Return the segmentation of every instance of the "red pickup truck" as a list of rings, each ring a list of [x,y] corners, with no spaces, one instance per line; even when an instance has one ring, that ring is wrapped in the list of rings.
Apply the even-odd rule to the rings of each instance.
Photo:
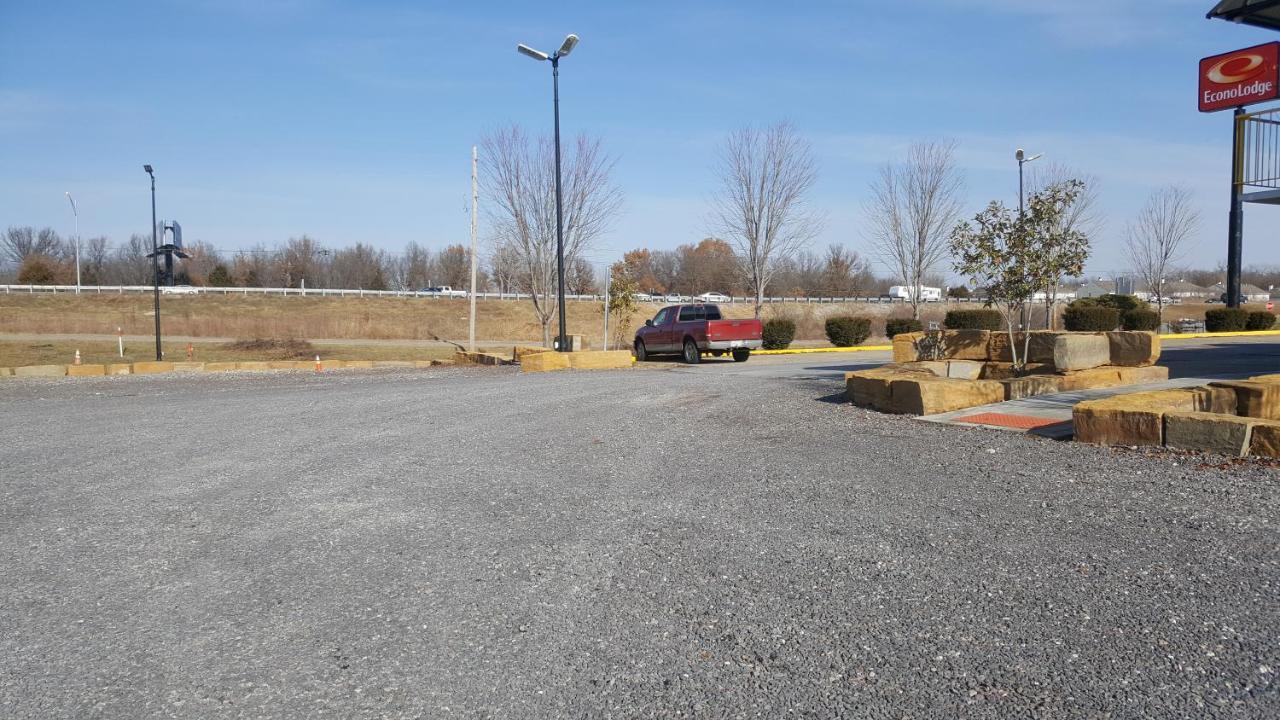
[[[735,362],[746,362],[752,349],[759,349],[762,344],[762,325],[759,319],[724,319],[718,306],[710,304],[670,305],[659,311],[656,316],[637,331],[634,344],[635,356],[639,362],[651,356],[661,354],[680,354],[686,363],[695,364],[699,362],[703,353],[711,353],[717,357],[730,352]]]

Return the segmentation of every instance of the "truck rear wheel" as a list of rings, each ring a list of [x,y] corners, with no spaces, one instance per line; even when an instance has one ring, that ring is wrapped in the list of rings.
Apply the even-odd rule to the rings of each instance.
[[[750,355],[750,349],[737,349],[732,352],[734,362],[744,362],[748,360]]]
[[[694,340],[690,339],[685,339],[683,347],[683,358],[685,363],[690,364],[698,364],[700,361],[701,354]]]

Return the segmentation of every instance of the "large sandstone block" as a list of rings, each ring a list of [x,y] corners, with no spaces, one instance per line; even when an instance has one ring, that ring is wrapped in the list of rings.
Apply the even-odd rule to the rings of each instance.
[[[12,369],[8,367],[0,367],[0,377],[12,377]]]
[[[1235,407],[1235,394],[1226,388],[1182,388],[1134,393],[1078,403],[1072,410],[1076,439],[1082,442],[1104,445],[1160,446],[1164,444],[1164,415],[1168,412],[1221,412],[1225,409]]]
[[[37,365],[35,366],[25,366],[13,368],[13,374],[17,377],[62,377],[67,375],[67,366],[63,365]]]
[[[201,372],[205,371],[205,362],[173,362],[173,370],[176,372]]]
[[[132,374],[132,365],[127,363],[112,363],[107,366],[107,375],[128,375]]]
[[[1151,332],[1125,331],[1113,331],[1105,333],[1109,344],[1110,354],[1109,364],[1116,366],[1139,367],[1152,365],[1159,359],[1161,352],[1161,346],[1159,336]]]
[[[106,374],[106,369],[104,365],[98,364],[84,364],[80,365],[75,365],[67,366],[67,375],[73,377],[102,376]]]
[[[1099,334],[1072,333],[1058,336],[1054,339],[1053,363],[1058,372],[1084,370],[1110,365],[1110,344],[1106,336]]]
[[[1140,384],[1160,382],[1169,380],[1169,368],[1162,366],[1153,365],[1142,367],[1122,367],[1118,368],[1122,384]]]
[[[982,375],[985,363],[983,361],[967,360],[952,360],[947,362],[946,367],[946,377],[955,379],[972,380],[978,380]]]
[[[367,369],[373,368],[374,364],[372,360],[345,360],[343,366],[344,368]]]
[[[1259,421],[1253,425],[1251,432],[1249,454],[1257,456],[1280,458],[1280,422],[1274,421]]]
[[[899,364],[915,362],[924,359],[919,344],[924,337],[924,332],[915,332],[911,333],[902,333],[895,336],[892,341],[893,353],[893,362]]]
[[[893,364],[902,370],[917,370],[924,371],[938,377],[947,377],[948,369],[948,361],[942,360],[938,361],[923,360],[901,364]],[[893,365],[884,367],[895,367]]]
[[[412,361],[381,360],[383,361],[374,361],[373,366],[376,368],[414,368],[416,364]]]
[[[942,349],[944,358],[950,360],[970,360],[983,361],[987,360],[991,332],[986,330],[947,330],[942,332]]]
[[[1110,367],[1100,367],[1083,370],[1073,371],[1058,374],[1062,380],[1060,387],[1063,392],[1105,387],[1113,387],[1128,384],[1123,378],[1120,368]]]
[[[568,357],[569,353],[555,352],[548,352],[528,355],[523,358],[520,366],[522,372],[543,372],[568,369],[570,366]]]
[[[272,369],[270,361],[241,361],[236,363],[236,369],[240,371],[267,371]]]
[[[913,363],[907,366],[887,365],[866,370],[846,372],[846,395],[850,402],[857,406],[888,412],[892,411],[890,386],[894,379],[915,377],[920,378],[936,377],[929,369],[917,367],[923,363]]]
[[[1206,452],[1238,457],[1248,453],[1252,420],[1232,415],[1201,412],[1185,412],[1173,411],[1165,414],[1164,442],[1166,446],[1187,450]]]
[[[1019,356],[1025,363],[1040,364],[1052,364],[1054,360],[1053,354],[1055,341],[1058,336],[1070,334],[1062,331],[1032,331],[1029,338],[1022,332],[1014,332],[1012,342],[1016,342]],[[988,359],[995,362],[1011,363],[1013,359],[1010,335],[1007,331],[991,331],[988,348]]]
[[[1014,379],[1026,375],[1035,375],[1052,373],[1054,369],[1052,364],[1034,363],[1024,365],[1022,373],[1017,373],[1011,362],[998,362],[990,361],[983,364],[983,369],[979,379],[990,380],[1001,380]]]
[[[902,414],[931,415],[1004,401],[1005,387],[999,381],[972,381],[937,378],[911,378],[907,379],[894,379],[890,384],[892,412]]]
[[[631,367],[635,361],[630,350],[617,350],[615,351],[583,351],[567,353],[570,367],[576,369],[622,369]]]
[[[207,372],[219,372],[234,371],[238,369],[238,362],[226,361],[221,361],[217,362],[208,362],[204,363],[204,370]]]
[[[1012,400],[1060,392],[1063,378],[1057,375],[1029,375],[1000,381],[1005,388],[1005,400]]]
[[[1245,417],[1274,420],[1280,420],[1280,383],[1274,383],[1243,381],[1223,381],[1210,383],[1210,387],[1227,388],[1232,390],[1235,394],[1237,404],[1235,414]]]
[[[155,374],[172,372],[174,368],[174,363],[166,361],[148,361],[144,362],[133,362],[132,369],[133,374]]]
[[[1264,374],[1266,375],[1261,375],[1250,377],[1249,380],[1254,382],[1275,383],[1280,383],[1280,374]]]
[[[520,362],[523,357],[527,355],[553,351],[549,348],[538,346],[530,346],[518,345],[513,348],[513,357],[516,362]]]

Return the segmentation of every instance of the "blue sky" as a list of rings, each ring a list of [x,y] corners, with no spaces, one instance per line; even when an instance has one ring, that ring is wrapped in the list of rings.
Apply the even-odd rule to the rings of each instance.
[[[1277,39],[1279,34],[1203,19],[1211,0],[897,0],[893,2],[656,2],[462,3],[311,0],[175,0],[167,2],[26,3],[0,0],[0,225],[49,225],[70,233],[69,189],[81,205],[81,233],[119,240],[149,224],[146,162],[157,167],[160,217],[181,220],[186,235],[231,251],[306,233],[331,246],[366,241],[396,252],[412,239],[434,247],[467,240],[470,147],[487,131],[517,120],[532,131],[550,131],[550,70],[515,53],[518,41],[551,50],[571,31],[582,43],[562,65],[563,129],[599,135],[618,161],[616,179],[627,195],[625,214],[591,257],[603,262],[635,246],[670,247],[706,236],[715,150],[729,130],[788,119],[812,142],[821,168],[813,200],[829,217],[815,250],[837,241],[869,254],[861,210],[876,169],[917,139],[957,139],[972,214],[990,199],[1017,202],[1016,146],[1098,177],[1106,225],[1096,240],[1091,272],[1123,270],[1122,230],[1149,192],[1168,182],[1193,189],[1203,221],[1186,263],[1212,267],[1224,259],[1229,166],[1230,113],[1196,113],[1196,63],[1200,57]],[[1280,264],[1280,209],[1248,207],[1245,231],[1245,264]]]

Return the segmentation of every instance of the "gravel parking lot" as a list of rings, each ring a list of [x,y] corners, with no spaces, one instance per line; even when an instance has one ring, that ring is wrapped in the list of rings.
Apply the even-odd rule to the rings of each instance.
[[[127,377],[0,384],[0,718],[628,717],[1257,717],[1280,716],[1280,571],[1277,472],[1264,465],[1098,448],[872,414],[839,402],[838,380],[763,376],[704,367],[528,376],[504,368],[277,375]]]

